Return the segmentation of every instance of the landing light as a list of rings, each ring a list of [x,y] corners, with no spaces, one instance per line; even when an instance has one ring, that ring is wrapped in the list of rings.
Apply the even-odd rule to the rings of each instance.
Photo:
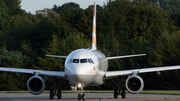
[[[83,87],[82,86],[79,82],[78,87],[79,88]]]

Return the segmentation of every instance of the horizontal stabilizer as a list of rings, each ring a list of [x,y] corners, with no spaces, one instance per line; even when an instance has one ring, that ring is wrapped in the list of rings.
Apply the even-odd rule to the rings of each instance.
[[[134,57],[141,56],[145,56],[147,54],[138,54],[134,55],[130,55],[120,56],[108,57],[107,56],[107,60],[116,59],[125,58]]]
[[[63,56],[53,55],[46,55],[44,56],[52,57],[63,58],[67,58],[67,56]]]

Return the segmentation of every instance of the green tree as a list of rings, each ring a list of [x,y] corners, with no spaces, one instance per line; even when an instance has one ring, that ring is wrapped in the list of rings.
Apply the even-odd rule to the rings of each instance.
[[[1,33],[0,33],[2,36],[2,40],[0,40],[0,42],[5,42],[6,44],[6,49],[11,50],[20,50],[21,46],[19,45],[23,42],[21,41],[30,40],[32,39],[33,32],[32,32],[34,27],[33,27],[35,22],[36,22],[38,21],[30,16],[26,16],[16,15],[14,16],[7,18],[9,19],[4,19],[0,24],[1,25],[0,29]]]
[[[9,13],[11,16],[21,14],[19,15],[25,14],[25,11],[21,9],[20,3],[21,5],[21,0],[4,0],[5,3],[7,8],[8,8],[9,12]]]
[[[31,44],[33,47],[33,51],[35,51],[36,52],[38,56],[42,56],[44,55],[44,51],[43,53],[42,49],[48,46],[49,42],[48,42],[53,34],[54,31],[56,27],[51,18],[45,17],[41,19],[38,23],[34,25],[31,35],[32,35]]]
[[[32,68],[32,63],[33,65],[34,60],[30,58],[25,56],[26,55],[22,55],[22,53],[17,51],[10,51],[4,50],[0,50],[0,66],[2,67],[6,67],[21,68],[25,68],[27,69]],[[22,74],[21,73],[21,77],[18,77],[14,74],[16,73],[2,72],[0,75],[1,79],[0,80],[1,85],[0,86],[0,90],[20,90],[25,89],[26,86],[27,76],[28,75]]]
[[[48,47],[44,50],[45,52],[45,54],[51,55],[55,55],[68,56],[68,54],[69,54],[74,50],[79,49],[83,47],[84,48],[88,48],[89,46],[89,44],[87,40],[85,39],[83,34],[81,33],[71,33],[70,35],[65,38],[62,39],[58,37],[58,36],[54,34],[53,36],[52,34],[52,41],[50,43],[49,47]],[[39,58],[39,63],[41,67],[38,67],[46,70],[55,70],[60,71],[58,70],[63,71],[64,69],[64,61],[60,58],[44,57],[39,57],[38,60]]]
[[[39,65],[43,67],[42,68],[43,70],[56,71],[63,71],[64,69],[63,61],[64,62],[61,58],[42,57],[38,57],[39,61]],[[52,36],[52,40],[49,46],[49,47],[44,50],[47,55],[59,55],[57,54],[62,55],[58,53],[62,53],[59,49],[60,41],[58,40],[60,40],[55,34],[53,35]],[[41,68],[35,67],[39,69]]]
[[[9,16],[8,8],[7,8],[5,3],[4,0],[0,0],[1,4],[0,5],[0,19],[1,21],[4,17],[5,18]]]

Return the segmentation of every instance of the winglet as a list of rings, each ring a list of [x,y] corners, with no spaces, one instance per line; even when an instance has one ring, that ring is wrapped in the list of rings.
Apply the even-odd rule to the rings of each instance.
[[[94,1],[94,10],[93,21],[92,34],[92,45],[91,50],[96,50],[97,49],[96,38],[96,3]]]

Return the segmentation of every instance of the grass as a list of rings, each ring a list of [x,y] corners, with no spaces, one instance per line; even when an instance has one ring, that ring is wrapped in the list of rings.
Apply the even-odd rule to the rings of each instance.
[[[167,94],[176,95],[180,95],[180,90],[144,90],[140,93],[143,94]],[[115,91],[111,90],[86,90],[83,92],[88,93],[112,93]],[[0,91],[0,93],[29,93],[29,91]],[[64,90],[62,90],[62,93],[79,93],[79,91]],[[45,90],[44,93],[49,93],[49,91],[47,90]]]
[[[113,90],[86,90],[83,92],[88,93],[113,93]],[[29,91],[0,91],[0,93],[29,93]],[[62,93],[78,93],[81,91],[76,91],[66,90],[62,90]],[[46,90],[42,93],[48,93],[51,91]]]

